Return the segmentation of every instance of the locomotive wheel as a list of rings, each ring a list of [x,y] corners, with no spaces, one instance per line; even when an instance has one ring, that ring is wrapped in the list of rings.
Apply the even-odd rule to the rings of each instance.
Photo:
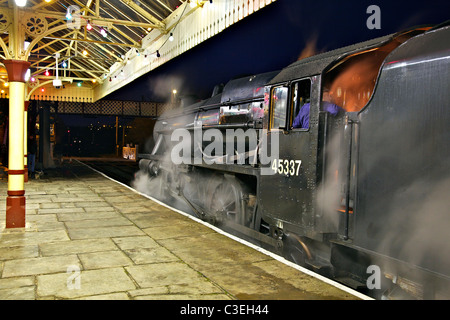
[[[240,223],[241,218],[243,213],[241,208],[242,190],[238,184],[228,180],[229,179],[224,179],[215,189],[211,198],[210,207],[211,211],[215,216],[216,220],[230,220],[236,223]]]

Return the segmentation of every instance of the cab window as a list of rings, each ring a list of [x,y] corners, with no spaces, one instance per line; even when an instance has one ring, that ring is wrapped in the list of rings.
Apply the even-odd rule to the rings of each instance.
[[[271,129],[285,129],[286,127],[287,112],[288,98],[288,87],[280,86],[281,87],[276,87],[272,89],[271,96]]]
[[[290,121],[290,127],[294,129],[308,129],[309,127],[310,102],[311,92],[311,79],[305,79],[293,83],[292,85]]]

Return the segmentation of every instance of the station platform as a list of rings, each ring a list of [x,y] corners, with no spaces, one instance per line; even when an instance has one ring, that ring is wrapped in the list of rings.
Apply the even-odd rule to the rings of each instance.
[[[5,229],[5,220],[7,183],[5,178],[0,181],[0,300],[30,300],[75,299],[116,300],[349,300],[364,299],[354,292],[306,273],[264,252],[223,234],[203,223],[173,210],[156,201],[106,177],[78,161],[73,161],[48,170],[38,179],[31,179],[25,184],[26,196],[26,228]]]

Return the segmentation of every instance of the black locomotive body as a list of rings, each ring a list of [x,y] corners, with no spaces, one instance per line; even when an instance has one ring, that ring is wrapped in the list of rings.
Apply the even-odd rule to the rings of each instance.
[[[161,117],[155,127],[155,147],[151,154],[140,154],[140,167],[156,179],[162,179],[161,188],[183,198],[200,218],[223,225],[274,249],[289,259],[349,285],[377,298],[404,298],[437,299],[450,297],[450,198],[446,194],[450,187],[450,112],[450,25],[418,28],[299,60],[282,70],[233,80],[209,99],[171,112]],[[309,106],[309,126],[293,129],[293,122],[300,109]],[[334,115],[322,109],[325,90],[332,96],[332,102],[343,109]],[[173,136],[179,130],[185,135]]]

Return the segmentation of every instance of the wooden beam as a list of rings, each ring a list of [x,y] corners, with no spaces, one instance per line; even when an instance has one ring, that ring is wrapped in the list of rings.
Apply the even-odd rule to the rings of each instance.
[[[124,43],[110,42],[104,41],[100,41],[88,39],[70,39],[62,37],[59,37],[47,36],[44,38],[48,39],[52,39],[68,41],[83,42],[93,43],[100,44],[105,44],[115,46],[121,46],[133,48],[138,48],[141,47],[134,44]]]
[[[74,71],[83,72],[100,73],[105,73],[105,71],[97,70],[79,69],[67,68],[63,68],[59,67],[58,70],[59,71]],[[56,67],[36,67],[36,69],[37,69],[56,70]],[[73,60],[72,63],[74,63],[75,64]]]
[[[61,40],[58,39],[56,39],[48,43],[44,44],[43,45],[32,50],[31,53],[33,53],[45,48],[46,47],[51,45]],[[77,31],[73,31],[69,33],[65,36],[67,37],[70,36],[75,32]]]
[[[130,0],[121,0],[121,2],[125,4],[134,11],[145,18],[157,25],[162,25],[160,21],[149,13],[149,12],[137,5],[134,1]]]
[[[165,27],[162,23],[156,24],[150,23],[136,22],[128,20],[122,20],[106,18],[96,17],[92,17],[91,22],[97,25],[102,25],[104,26],[109,24],[114,25],[121,25],[126,26],[148,28],[165,29]],[[65,20],[66,18],[64,13],[57,12],[44,10],[38,10],[34,13],[44,14],[43,15],[50,18]],[[81,25],[85,25],[87,23],[84,21],[82,21]],[[30,10],[24,9],[28,11]]]

